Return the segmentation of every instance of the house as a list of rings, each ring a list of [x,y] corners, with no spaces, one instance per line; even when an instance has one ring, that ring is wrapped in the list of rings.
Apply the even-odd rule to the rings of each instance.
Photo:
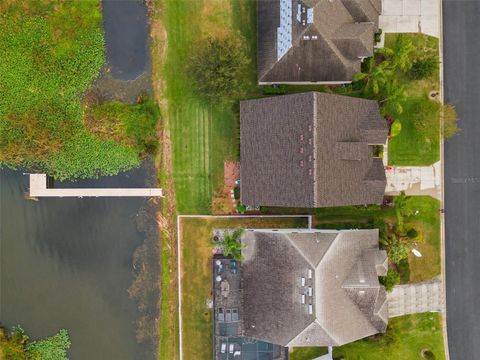
[[[385,331],[388,323],[388,305],[385,288],[379,283],[378,276],[384,276],[387,271],[387,253],[378,249],[378,230],[340,230],[280,229],[262,230],[253,229],[246,231],[241,240],[245,247],[242,252],[243,258],[234,276],[222,264],[223,270],[214,272],[215,350],[217,359],[223,360],[221,349],[232,344],[232,349],[243,355],[249,348],[246,343],[261,342],[263,347],[273,349],[269,359],[285,359],[285,347],[312,346],[338,346]]]
[[[241,133],[240,174],[241,200],[243,204],[253,206],[301,207],[306,208],[351,205],[382,204],[386,183],[386,178],[382,159],[372,155],[376,145],[386,144],[388,127],[380,115],[378,105],[376,101],[315,92],[310,92],[245,101],[240,104]]]
[[[297,83],[347,83],[352,81],[354,74],[359,72],[362,60],[373,55],[374,35],[378,28],[378,20],[381,13],[381,0],[259,0],[257,4],[257,52],[258,80],[260,84]]]

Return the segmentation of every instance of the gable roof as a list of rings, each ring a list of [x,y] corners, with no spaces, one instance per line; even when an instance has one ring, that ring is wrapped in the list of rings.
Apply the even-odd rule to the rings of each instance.
[[[309,82],[347,82],[352,80],[354,74],[360,71],[361,58],[373,55],[373,43],[374,33],[378,27],[378,17],[381,12],[381,0],[258,0],[257,5],[257,55],[258,79],[260,83]]]
[[[263,230],[247,231],[242,240],[248,250],[244,254],[244,259],[241,264],[243,319],[243,335],[285,346],[338,346],[368,336],[385,331],[388,319],[387,297],[384,288],[379,284],[378,275],[385,275],[387,253],[378,249],[378,230],[344,230],[340,231],[298,230]],[[313,257],[319,256],[318,263],[312,266],[311,253],[316,253]],[[299,246],[299,242],[311,242],[308,248]],[[312,287],[312,296],[308,292],[308,287]],[[312,314],[307,308],[312,305]],[[306,281],[302,287],[302,276]],[[302,293],[306,296],[303,304]],[[308,278],[310,270],[312,278]]]
[[[248,205],[301,207],[305,208],[347,205],[378,204],[382,203],[386,182],[384,167],[381,159],[372,158],[372,144],[385,144],[388,132],[386,123],[380,116],[377,102],[368,100],[322,93],[312,92],[245,101],[240,103],[241,124],[241,201]]]

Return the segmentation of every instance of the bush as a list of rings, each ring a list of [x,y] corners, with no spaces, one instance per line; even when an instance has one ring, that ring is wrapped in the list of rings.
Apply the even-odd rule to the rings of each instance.
[[[427,350],[423,352],[422,351],[422,355],[425,359],[430,360],[435,360],[436,358],[432,351],[428,350]]]
[[[233,190],[234,194],[234,198],[235,200],[239,200],[240,198],[240,187],[236,186],[236,188],[235,186]]]
[[[433,76],[437,73],[439,66],[439,60],[435,57],[428,57],[426,58],[422,58],[418,59],[413,62],[412,66],[408,72],[408,76],[412,79],[416,80],[427,79]]]
[[[408,238],[413,239],[417,237],[418,236],[418,232],[413,228],[412,228],[408,230],[406,234]]]
[[[246,209],[246,206],[242,204],[239,202],[236,207],[237,212],[241,214],[245,213]]]
[[[397,268],[400,278],[400,283],[408,283],[410,280],[410,271],[408,259],[403,259],[397,264]]]
[[[245,84],[245,75],[248,71],[249,60],[245,43],[239,35],[223,38],[217,38],[209,37],[198,45],[192,56],[188,71],[194,82],[194,91],[202,98],[211,103],[229,103],[244,96],[246,91]]]
[[[401,122],[398,120],[396,120],[392,123],[390,131],[390,136],[393,137],[397,136],[401,131],[402,127]]]
[[[458,125],[458,116],[456,110],[454,106],[450,104],[446,104],[442,106],[443,123],[442,134],[444,138],[449,138],[457,134],[459,130]]]
[[[392,234],[386,239],[381,240],[381,244],[386,248],[388,257],[391,261],[396,264],[400,263],[402,260],[407,259],[409,254],[409,250],[405,243],[398,237],[394,234]]]
[[[400,282],[400,275],[395,271],[391,269],[388,269],[386,276],[384,276],[380,277],[380,282],[385,288],[387,292],[391,292],[395,286],[399,284]]]

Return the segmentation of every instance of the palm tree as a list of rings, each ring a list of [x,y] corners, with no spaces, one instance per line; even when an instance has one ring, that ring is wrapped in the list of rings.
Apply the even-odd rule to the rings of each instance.
[[[213,241],[212,244],[214,246],[223,248],[223,254],[226,256],[232,256],[236,260],[240,261],[243,259],[242,255],[242,251],[246,246],[240,242],[240,240],[245,231],[243,228],[239,228],[232,231],[226,231],[224,234],[222,239],[218,241]]]
[[[413,54],[416,49],[412,42],[410,38],[402,34],[397,37],[393,49],[393,54],[391,64],[394,69],[402,71],[404,73],[408,71],[412,67],[413,63]]]
[[[395,197],[394,200],[394,205],[397,221],[397,228],[402,232],[404,229],[404,217],[407,217],[412,215],[413,214],[413,210],[412,209],[408,207],[408,200],[410,197],[406,195],[404,191],[401,191],[400,195]]]
[[[380,91],[387,82],[391,74],[391,70],[389,68],[389,61],[384,61],[377,65],[375,62],[374,58],[367,58],[365,65],[365,72],[357,73],[354,77],[353,81],[364,81],[365,85],[364,92],[368,95],[378,95]]]
[[[403,111],[403,105],[407,99],[406,94],[404,86],[399,86],[396,80],[386,83],[382,93],[382,98],[379,102],[382,107],[382,113],[387,114],[392,116],[396,116],[400,115]]]

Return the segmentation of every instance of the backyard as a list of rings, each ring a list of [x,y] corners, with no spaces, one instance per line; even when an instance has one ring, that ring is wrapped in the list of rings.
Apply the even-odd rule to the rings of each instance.
[[[186,69],[191,54],[202,38],[209,36],[224,36],[231,32],[238,32],[247,39],[251,47],[250,51],[254,55],[255,31],[255,2],[235,0],[229,1],[216,0],[212,1],[172,1],[166,0],[162,2],[164,14],[162,18],[168,33],[168,47],[163,72],[163,76],[166,83],[166,97],[169,107],[165,126],[170,130],[172,143],[173,170],[178,212],[183,213],[210,213],[213,195],[221,188],[223,180],[223,164],[225,160],[237,160],[239,144],[238,114],[230,106],[206,103],[192,92],[192,85]],[[255,87],[255,67],[252,63],[252,72],[245,75],[245,81]]]
[[[210,360],[212,356],[212,339],[213,335],[212,312],[207,306],[207,301],[212,298],[212,273],[211,269],[212,251],[210,243],[214,229],[236,228],[240,227],[247,228],[298,228],[307,226],[307,218],[239,218],[235,219],[221,218],[182,218],[181,223],[182,299],[183,336],[184,340],[183,354],[185,359]],[[164,359],[174,359],[166,353]]]

